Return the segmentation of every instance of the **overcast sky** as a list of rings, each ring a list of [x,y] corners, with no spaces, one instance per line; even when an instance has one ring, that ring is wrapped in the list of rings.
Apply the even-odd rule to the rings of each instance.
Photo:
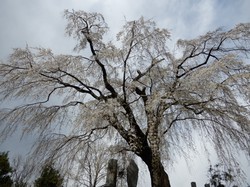
[[[219,27],[227,29],[232,27],[239,23],[250,22],[250,0],[154,0],[62,0],[0,0],[0,59],[6,59],[12,48],[29,46],[38,46],[50,48],[56,53],[71,53],[74,46],[74,41],[66,37],[64,30],[66,23],[62,13],[66,9],[71,9],[102,13],[106,21],[110,27],[110,33],[109,37],[115,38],[115,33],[117,33],[126,20],[132,20],[137,19],[144,15],[145,18],[155,20],[158,26],[167,28],[172,34],[172,40],[173,42],[180,38],[182,39],[193,38]],[[207,163],[197,156],[196,161],[188,171],[183,161],[180,161],[175,170],[170,169],[170,178],[173,187],[189,186],[189,183],[193,180],[197,181],[199,186],[203,186],[206,176]],[[245,168],[249,168],[248,164]]]

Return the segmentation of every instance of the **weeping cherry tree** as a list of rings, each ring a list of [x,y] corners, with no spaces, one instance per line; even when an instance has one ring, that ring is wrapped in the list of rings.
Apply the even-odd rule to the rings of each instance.
[[[1,110],[1,138],[7,137],[16,129],[21,128],[24,134],[34,132],[39,133],[39,145],[35,152],[49,158],[62,160],[78,158],[77,154],[85,155],[86,146],[97,141],[107,141],[107,145],[122,151],[128,151],[137,156],[147,165],[151,178],[151,186],[156,187],[170,187],[170,181],[164,163],[175,159],[175,154],[182,154],[185,147],[194,148],[194,136],[198,135],[205,145],[209,143],[214,146],[220,159],[235,159],[235,150],[240,150],[248,156],[250,155],[250,66],[249,62],[250,44],[250,23],[239,24],[230,30],[219,29],[190,40],[178,40],[177,44],[178,50],[172,53],[168,46],[170,38],[170,34],[168,30],[157,27],[155,22],[141,18],[137,20],[126,22],[114,41],[108,41],[105,37],[108,27],[102,15],[98,13],[89,13],[82,11],[71,11],[65,10],[64,15],[67,20],[66,33],[76,41],[75,51],[78,55],[56,55],[49,49],[27,47],[14,49],[7,62],[0,63],[0,72],[1,100],[17,99],[20,103]]]

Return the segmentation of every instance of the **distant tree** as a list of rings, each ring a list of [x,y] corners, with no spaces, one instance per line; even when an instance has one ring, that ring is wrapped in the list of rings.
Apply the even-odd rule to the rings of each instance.
[[[46,165],[43,169],[39,178],[35,180],[35,187],[62,187],[63,181],[63,176],[62,178],[58,170],[54,169],[53,165]]]
[[[13,183],[12,178],[11,180],[12,167],[11,167],[9,162],[8,153],[4,152],[1,152],[0,155],[0,186],[3,187],[11,187]]]
[[[76,161],[72,163],[72,169],[68,171],[68,178],[72,181],[73,181],[75,186],[91,187],[95,187],[100,186],[100,183],[103,182],[106,176],[106,169],[109,158],[110,160],[110,155],[108,151],[105,147],[106,147],[103,142],[102,144],[91,144],[87,150],[85,150],[89,152],[86,156],[85,158],[79,157],[74,160]]]
[[[15,185],[13,186],[18,187],[27,187],[28,186],[27,182],[19,181],[15,182]]]
[[[212,187],[229,187],[234,186],[238,179],[242,178],[241,177],[240,169],[237,167],[238,168],[234,168],[224,169],[226,168],[221,165],[223,164],[217,164],[213,166],[211,164],[208,170],[209,183],[210,183]]]
[[[235,157],[232,150],[242,150],[246,155],[250,155],[249,141],[250,137],[250,67],[249,63],[250,45],[250,23],[240,24],[228,31],[220,29],[207,33],[194,39],[177,41],[177,51],[170,51],[167,44],[171,34],[166,29],[158,28],[154,22],[143,18],[133,21],[128,21],[117,35],[117,41],[108,41],[104,36],[108,29],[107,24],[101,14],[65,10],[65,16],[68,22],[66,33],[76,39],[75,51],[80,55],[54,55],[50,49],[36,48],[15,49],[8,62],[0,64],[0,82],[2,99],[24,98],[22,104],[1,112],[0,119],[5,126],[0,137],[6,137],[20,125],[24,125],[24,134],[33,131],[40,132],[40,144],[35,153],[56,160],[63,160],[68,159],[69,163],[76,158],[85,157],[87,144],[97,141],[106,141],[108,145],[122,145],[123,150],[130,151],[142,159],[147,166],[151,177],[151,183],[153,187],[170,187],[169,177],[163,165],[164,161],[176,160],[176,154],[186,154],[184,147],[189,147],[188,151],[195,149],[193,135],[200,135],[200,140],[205,144],[210,143],[216,148],[219,158],[234,161]]]

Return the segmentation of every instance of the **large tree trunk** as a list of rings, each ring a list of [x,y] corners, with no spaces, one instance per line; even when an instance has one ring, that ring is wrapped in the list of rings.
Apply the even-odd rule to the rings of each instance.
[[[164,169],[164,168],[161,162],[160,153],[160,138],[158,134],[158,127],[160,123],[159,119],[154,114],[152,111],[147,110],[148,122],[148,135],[147,137],[149,141],[150,145],[151,159],[149,163],[146,163],[148,166],[151,177],[151,183],[152,187],[170,187],[170,184],[168,176]]]
[[[164,187],[171,187],[168,175],[165,171],[163,166],[161,164],[160,174],[160,178],[161,180],[160,181],[161,185],[159,186]]]
[[[165,171],[163,166],[160,161],[157,165],[159,166],[148,166],[149,172],[150,172],[151,180],[151,186],[154,187],[171,187],[168,175]]]
[[[142,152],[137,156],[140,156],[147,166],[150,174],[151,180],[151,186],[154,187],[171,187],[168,175],[165,171],[160,159],[160,155],[156,155],[152,154],[152,149],[145,144],[145,146]]]
[[[147,114],[147,118],[148,128],[146,134],[142,131],[138,125],[131,109],[129,105],[123,100],[120,101],[125,110],[129,117],[130,126],[132,130],[126,130],[119,122],[116,116],[112,116],[108,119],[112,125],[120,134],[127,142],[130,146],[131,150],[143,160],[148,167],[151,178],[151,187],[171,187],[168,175],[167,175],[161,162],[160,153],[160,139],[158,133],[158,128],[160,123],[160,119],[162,119],[160,115],[163,112],[157,112],[160,114],[156,116],[152,110],[151,112],[151,107],[146,105],[147,100],[144,96],[144,103],[147,108],[146,112]]]

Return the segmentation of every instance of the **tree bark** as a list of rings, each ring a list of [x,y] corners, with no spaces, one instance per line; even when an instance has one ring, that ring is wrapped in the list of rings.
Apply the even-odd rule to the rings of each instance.
[[[159,186],[164,187],[171,187],[168,175],[165,171],[163,166],[161,163],[160,177],[161,180],[160,181],[161,185]]]
[[[149,167],[149,170],[151,178],[151,186],[154,187],[171,187],[168,175],[165,171],[163,166],[160,162],[159,164],[159,168],[155,169],[151,168],[151,170]]]
[[[152,156],[152,151],[150,147],[149,147],[147,143],[144,143],[146,144],[142,147],[144,148],[141,153],[141,154],[138,155],[144,162],[147,166],[150,174],[151,180],[151,186],[154,187],[171,187],[168,175],[165,171],[163,166],[159,158],[160,158],[160,155],[158,155],[158,158],[154,158],[153,154]],[[153,160],[157,160],[157,163],[153,161]]]
[[[160,117],[155,116],[153,111],[145,104],[148,109],[146,110],[148,122],[148,127],[147,132],[148,133],[144,134],[138,125],[131,109],[129,105],[124,100],[120,100],[120,102],[129,117],[130,126],[133,131],[127,131],[120,125],[116,117],[112,117],[113,121],[109,119],[114,128],[116,128],[120,134],[127,142],[130,146],[131,150],[137,155],[145,162],[148,167],[151,178],[151,187],[171,187],[168,175],[165,171],[163,166],[161,162],[159,147],[160,142],[160,138],[158,136],[158,127],[160,123]],[[148,101],[144,97],[144,102]]]
[[[151,155],[151,161],[147,164],[150,172],[151,178],[151,183],[152,187],[170,187],[169,177],[165,171],[163,166],[161,162],[160,151],[160,139],[158,131],[158,129],[160,122],[160,116],[157,115],[154,115],[154,112],[150,110],[152,109],[147,107],[146,114],[147,112],[148,128],[148,132],[147,137],[149,141],[150,145]]]

